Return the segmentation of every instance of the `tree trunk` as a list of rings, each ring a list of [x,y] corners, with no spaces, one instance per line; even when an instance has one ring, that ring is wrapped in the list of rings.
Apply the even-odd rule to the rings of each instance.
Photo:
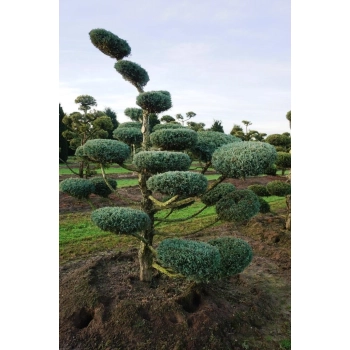
[[[80,162],[79,167],[79,177],[82,178],[84,177],[84,162]]]
[[[291,195],[287,195],[286,198],[286,204],[288,212],[287,211],[287,216],[286,220],[285,227],[287,230],[291,231]]]

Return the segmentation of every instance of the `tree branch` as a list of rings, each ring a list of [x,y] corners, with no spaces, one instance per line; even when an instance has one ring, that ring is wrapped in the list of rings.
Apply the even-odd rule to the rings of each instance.
[[[79,176],[79,173],[77,173],[72,169],[70,167],[67,162],[66,163],[63,159],[59,158],[59,160],[60,160],[65,163],[65,164],[69,169],[72,173]]]
[[[173,272],[173,270],[169,269],[167,269],[154,262],[153,261],[152,267],[153,267],[157,270],[166,275],[172,278],[184,277],[186,277],[181,274]]]
[[[172,219],[160,218],[155,218],[155,221],[164,222],[179,222],[188,220],[192,218],[193,218],[198,215],[205,210],[208,206],[206,205],[198,211],[192,215],[185,218]]]

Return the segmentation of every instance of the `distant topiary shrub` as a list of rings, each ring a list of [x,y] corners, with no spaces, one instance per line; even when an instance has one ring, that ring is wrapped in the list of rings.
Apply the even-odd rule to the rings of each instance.
[[[260,206],[259,198],[253,191],[245,189],[246,190],[237,190],[227,194],[227,195],[218,201],[216,205],[216,211],[220,220],[240,222],[248,220],[259,212]]]
[[[210,161],[215,150],[225,144],[236,142],[242,142],[241,139],[234,136],[225,134],[221,132],[211,131],[198,131],[197,134],[198,138],[196,144],[191,148],[191,152],[200,160],[204,162],[208,162]]]
[[[119,127],[113,131],[113,137],[118,140],[123,142],[129,145],[136,144],[141,144],[143,139],[143,135],[140,129],[136,127],[125,127],[119,128]]]
[[[207,243],[214,246],[218,248],[221,257],[219,269],[219,274],[218,278],[226,277],[234,275],[240,273],[251,263],[253,256],[253,252],[251,246],[245,241],[241,239],[232,237],[222,237],[207,241]]]
[[[220,256],[219,249],[207,243],[180,239],[179,239],[176,238],[172,239],[165,239],[157,246],[157,258],[163,267],[170,268],[183,275],[189,280],[193,280],[198,282],[203,281],[208,281],[216,278],[220,265]]]
[[[248,189],[252,191],[258,196],[262,197],[266,197],[270,196],[270,194],[267,189],[265,185],[254,184],[247,187],[247,189]]]
[[[183,128],[176,128],[174,129],[163,129],[155,131],[150,134],[150,138],[151,142],[154,147],[158,147],[164,150],[183,150],[188,149],[192,147],[196,144],[197,140],[197,133],[191,129]]]
[[[235,178],[244,178],[248,176],[255,176],[263,173],[267,167],[274,163],[277,157],[277,153],[274,147],[267,143],[256,141],[245,141],[243,142],[235,142],[224,145],[219,148],[213,153],[212,162],[213,167],[220,173],[228,177]]]
[[[127,56],[131,53],[131,49],[127,42],[114,34],[106,30],[102,29],[94,29],[89,32],[90,39],[93,45],[99,49],[103,53],[110,57],[115,59],[120,60]]]
[[[190,157],[186,154],[181,152],[153,151],[141,151],[134,156],[133,162],[139,171],[145,170],[150,173],[154,174],[158,173],[162,173],[168,171],[186,171],[190,168],[191,161]]]
[[[147,83],[149,80],[148,72],[139,65],[133,62],[126,60],[122,60],[115,63],[114,67],[118,73],[120,73],[126,81],[128,81],[135,85],[139,87],[144,87]]]
[[[215,188],[204,194],[201,198],[201,200],[205,205],[210,206],[214,205],[222,198],[229,193],[230,193],[236,190],[236,188],[233,184],[227,183],[220,183],[220,184],[215,187]]]
[[[61,191],[70,195],[76,198],[81,199],[85,198],[86,199],[94,192],[95,188],[94,184],[89,180],[81,178],[70,178],[63,180],[60,184],[60,191]]]
[[[160,113],[165,111],[171,108],[172,106],[171,97],[169,92],[163,91],[150,91],[148,92],[140,93],[137,98],[136,100],[136,104],[150,113]]]
[[[292,168],[291,167],[291,154],[286,152],[277,152],[277,158],[275,163],[278,168],[282,169],[282,175],[284,175],[285,168],[286,169]]]
[[[149,216],[143,211],[129,208],[119,207],[104,207],[93,211],[91,217],[92,220],[100,229],[117,234],[131,234],[139,232],[146,229],[151,223]]]
[[[277,170],[277,168],[275,164],[274,164],[270,166],[265,169],[264,172],[265,175],[274,176],[276,176]]]
[[[142,123],[140,122],[127,122],[119,124],[118,128],[114,130],[117,130],[123,128],[136,128],[141,129],[142,125]]]
[[[112,193],[111,189],[108,187],[103,177],[94,177],[89,180],[94,184],[95,188],[95,189],[93,193],[99,196],[106,198]],[[117,188],[117,184],[116,180],[109,178],[107,180],[110,185],[114,190]]]
[[[178,128],[186,129],[186,127],[179,124],[172,123],[169,123],[165,124],[159,124],[154,126],[152,132],[159,130],[166,129],[180,129]]]
[[[197,196],[205,192],[208,183],[206,178],[204,175],[188,171],[171,171],[161,174],[155,175],[147,180],[147,187],[152,191],[158,191],[163,194],[173,195],[190,196]]]
[[[91,161],[100,163],[104,164],[113,163],[121,164],[128,158],[130,154],[130,147],[121,141],[105,139],[94,139],[92,140],[88,140],[84,145],[84,153]]]
[[[270,212],[270,207],[269,203],[264,199],[265,198],[259,197],[260,207],[259,212],[262,213],[266,213]]]
[[[288,183],[281,181],[277,180],[269,182],[266,186],[268,188],[267,189],[271,195],[280,196],[285,196],[291,194],[291,185]]]

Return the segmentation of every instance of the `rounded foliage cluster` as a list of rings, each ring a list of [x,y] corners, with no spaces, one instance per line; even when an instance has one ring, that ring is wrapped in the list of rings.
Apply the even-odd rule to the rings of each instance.
[[[119,128],[119,127],[113,131],[113,137],[118,140],[123,142],[129,145],[135,144],[136,145],[141,144],[143,139],[143,135],[140,129],[136,127],[125,127]]]
[[[232,135],[228,135],[221,132],[211,131],[198,131],[197,134],[198,137],[197,142],[191,150],[195,157],[204,162],[208,162],[211,161],[212,156],[215,150],[225,144],[236,142],[242,142],[242,140]]]
[[[253,256],[253,252],[251,246],[245,241],[241,239],[232,237],[222,237],[207,241],[207,243],[216,247],[219,249],[220,257],[221,257],[219,271],[219,278],[231,276],[240,273],[249,265],[252,260]]]
[[[258,196],[262,197],[266,197],[270,196],[270,194],[267,189],[265,185],[254,184],[247,187],[247,189],[248,189],[252,191]]]
[[[272,164],[272,165],[268,167],[264,170],[264,174],[272,176],[275,176],[277,172],[277,168],[275,164]]]
[[[255,176],[261,174],[263,174],[266,168],[274,163],[277,157],[277,153],[274,147],[267,143],[256,141],[246,141],[244,142],[235,142],[221,146],[213,153],[212,160],[213,167],[220,173],[228,177],[235,178],[244,178],[248,176]]]
[[[99,29],[94,29],[89,32],[90,39],[93,45],[99,49],[103,53],[110,57],[115,59],[120,60],[127,56],[131,53],[131,49],[128,43],[111,32],[103,29],[97,28]]]
[[[230,193],[236,190],[236,188],[233,184],[227,183],[221,183],[208,192],[204,194],[201,198],[201,200],[205,205],[210,206],[215,205],[218,201],[229,193]]]
[[[149,216],[143,211],[129,208],[119,207],[104,207],[93,211],[91,215],[92,220],[100,229],[117,234],[131,234],[139,232],[148,228],[151,223]]]
[[[144,87],[147,83],[149,80],[148,72],[139,65],[133,62],[125,60],[122,60],[117,62],[114,66],[117,72],[121,74],[125,80],[129,81],[137,86]]]
[[[213,279],[215,279],[218,274],[220,263],[220,255],[219,251],[215,246],[202,242],[193,241],[174,238],[175,239],[165,239],[157,246],[157,258],[163,267],[170,268],[183,275],[189,280],[200,281],[207,281]]]
[[[216,207],[216,211],[218,216],[221,220],[228,221],[242,222],[243,221],[248,220],[259,212],[260,206],[259,198],[253,191],[245,189],[246,190],[237,190],[230,193],[217,202]]]
[[[286,152],[277,152],[277,158],[275,163],[277,167],[286,169],[287,168],[291,168],[291,154]]]
[[[155,151],[141,151],[134,156],[133,162],[140,171],[144,170],[152,174],[161,173],[168,171],[186,171],[190,168],[191,160],[187,154],[179,152]]]
[[[89,180],[94,184],[95,189],[93,193],[99,196],[106,198],[112,193],[111,189],[108,187],[103,177],[94,177]],[[117,188],[117,184],[116,180],[109,178],[107,180],[109,184],[114,190]]]
[[[275,180],[268,183],[267,183],[266,187],[270,194],[276,196],[285,196],[291,194],[291,186],[290,184],[279,180]]]
[[[165,111],[171,108],[172,107],[172,103],[171,98],[169,93],[165,91],[150,91],[148,92],[140,93],[137,98],[135,103],[143,109],[146,110],[151,113],[160,113]]]
[[[265,140],[268,143],[274,146],[276,146],[289,147],[291,143],[291,138],[285,135],[281,134],[272,134],[268,136],[267,136]]]
[[[127,122],[119,124],[118,128],[116,129],[127,128],[136,128],[141,129],[142,125],[142,123],[140,122]]]
[[[120,164],[124,162],[128,158],[130,154],[130,150],[129,146],[124,143],[120,141],[107,139],[94,139],[92,140],[88,140],[84,145],[84,153],[89,159],[89,160],[103,164],[114,163]]]
[[[155,131],[150,134],[150,141],[154,147],[158,147],[165,150],[183,150],[188,149],[192,147],[196,144],[197,140],[197,133],[191,129],[183,128],[177,128],[173,129],[162,129]]]
[[[266,213],[270,212],[270,207],[269,203],[264,199],[265,198],[259,197],[260,207],[259,212],[262,213]]]
[[[85,160],[86,157],[84,155],[84,150],[83,146],[79,146],[75,151],[75,156],[76,156],[78,160]]]
[[[134,108],[130,107],[132,108],[127,108],[124,110],[124,114],[130,118],[130,119],[134,121],[138,121],[142,120],[143,112],[141,108]],[[141,126],[140,127],[141,129]]]
[[[159,124],[154,126],[153,128],[153,132],[158,130],[165,129],[180,129],[178,128],[186,129],[186,127],[179,124],[173,123],[167,123],[165,124]]]
[[[94,193],[95,189],[95,187],[93,183],[89,180],[80,178],[70,178],[63,180],[60,184],[60,191],[61,191],[68,194],[69,195],[79,199],[88,198],[90,194]]]
[[[147,186],[150,190],[154,191],[158,191],[163,194],[186,196],[197,196],[205,192],[207,185],[208,181],[204,175],[188,171],[171,171],[153,176],[147,180]]]

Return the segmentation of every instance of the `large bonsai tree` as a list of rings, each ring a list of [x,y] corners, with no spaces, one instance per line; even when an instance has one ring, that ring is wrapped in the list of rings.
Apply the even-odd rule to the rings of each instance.
[[[148,73],[139,64],[123,59],[132,53],[129,44],[124,40],[104,29],[94,29],[89,32],[91,41],[99,50],[117,61],[114,66],[117,72],[137,89],[138,93],[136,103],[142,110],[142,137],[141,150],[135,154],[131,163],[127,161],[130,155],[130,147],[122,141],[97,139],[87,141],[82,147],[83,156],[91,161],[99,164],[106,184],[112,192],[116,190],[109,183],[104,170],[106,166],[116,163],[127,169],[138,173],[138,181],[142,199],[135,207],[104,207],[93,211],[91,217],[93,222],[103,230],[118,234],[132,235],[140,241],[139,257],[140,269],[140,280],[151,281],[155,269],[170,276],[181,276],[194,281],[208,281],[240,273],[248,266],[252,259],[252,250],[248,243],[240,239],[229,237],[219,238],[206,242],[178,239],[165,239],[155,248],[153,244],[153,236],[162,234],[154,228],[157,222],[165,222],[184,221],[197,215],[209,206],[216,206],[217,220],[246,221],[259,212],[259,198],[251,190],[238,190],[232,185],[222,182],[227,178],[241,178],[262,174],[266,168],[274,163],[276,158],[276,149],[267,143],[257,142],[243,142],[233,136],[213,131],[200,133],[180,125],[169,128],[159,125],[150,133],[149,118],[152,113],[158,114],[168,110],[172,107],[170,92],[162,90],[145,92],[144,89],[149,79]],[[89,179],[67,179],[61,183],[61,190],[80,198],[87,198],[94,190],[94,184]],[[183,219],[172,219],[171,214],[173,210],[185,207],[200,200],[205,206],[195,214]],[[190,151],[207,164],[200,173],[188,171],[191,164]],[[210,185],[204,174],[210,164],[222,175]],[[158,213],[169,209],[169,213],[161,218]]]

